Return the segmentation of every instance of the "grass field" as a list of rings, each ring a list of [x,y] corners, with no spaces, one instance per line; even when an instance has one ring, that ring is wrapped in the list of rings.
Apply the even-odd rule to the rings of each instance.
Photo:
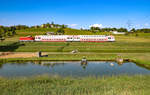
[[[56,76],[51,77],[46,75],[47,76],[43,76],[28,78],[12,79],[0,78],[0,89],[1,95],[149,95],[150,91],[149,89],[150,87],[150,80],[149,82],[150,76],[126,76],[105,77],[107,76],[97,78],[93,77],[77,78],[76,79],[72,78],[63,78]]]
[[[95,43],[89,42],[21,42],[21,43],[17,41],[19,41],[19,37],[22,36],[33,35],[31,36],[37,35],[44,34],[49,31],[53,31],[56,32],[56,29],[49,28],[42,29],[44,28],[41,29],[36,29],[18,30],[17,33],[16,37],[8,38],[4,41],[0,43],[0,52],[9,52],[7,51],[14,52],[39,52],[37,51],[47,52],[49,53],[49,57],[47,58],[40,58],[39,60],[43,59],[54,60],[81,60],[82,57],[85,56],[90,60],[96,60],[111,59],[115,59],[117,55],[121,53],[121,54],[124,58],[128,58],[136,60],[137,62],[148,63],[149,65],[150,61],[149,59],[150,55],[150,33],[138,33],[138,35],[136,38],[135,34],[129,34],[128,36],[122,35],[115,35],[116,41],[116,42]],[[65,33],[69,35],[75,34],[74,35],[80,34],[84,34],[86,32],[84,31],[73,29],[65,29],[66,32]],[[73,50],[77,50],[80,52],[77,54],[70,54],[71,50],[72,52]],[[90,35],[96,35],[96,34],[89,31],[85,31]],[[103,34],[108,34],[104,32],[100,34],[102,35]],[[36,59],[34,58],[33,58],[31,59]],[[66,53],[68,54],[63,54]]]
[[[76,50],[76,49],[80,52],[91,52],[108,53],[145,53],[150,52],[150,40],[149,38],[145,38],[129,36],[130,37],[124,36],[116,36],[116,42],[111,42],[99,43],[95,43],[89,42],[91,43],[85,42],[56,42],[25,42],[19,43],[18,40],[19,38],[17,37],[9,38],[5,41],[0,43],[0,52],[6,51],[23,52],[35,52],[39,51],[48,52],[71,52],[72,50]]]

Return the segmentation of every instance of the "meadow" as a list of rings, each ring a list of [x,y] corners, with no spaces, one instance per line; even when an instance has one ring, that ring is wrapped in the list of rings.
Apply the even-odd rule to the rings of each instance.
[[[101,77],[93,77],[91,76],[83,78],[76,78],[76,79],[69,77],[64,78],[57,76],[49,76],[46,75],[42,76],[28,78],[24,78],[12,79],[0,78],[0,89],[1,95],[45,95],[149,95],[150,92],[149,87],[150,89],[150,81],[149,83],[150,76],[146,75],[144,76],[140,75],[134,76],[125,76],[127,75],[121,76],[115,76],[109,77],[105,76]]]

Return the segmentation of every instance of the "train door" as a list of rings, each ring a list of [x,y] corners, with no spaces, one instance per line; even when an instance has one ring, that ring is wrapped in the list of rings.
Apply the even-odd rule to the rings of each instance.
[[[73,36],[73,41],[75,42],[79,42],[80,40],[80,36]]]
[[[73,40],[73,36],[67,36],[67,40],[68,42],[72,42]]]

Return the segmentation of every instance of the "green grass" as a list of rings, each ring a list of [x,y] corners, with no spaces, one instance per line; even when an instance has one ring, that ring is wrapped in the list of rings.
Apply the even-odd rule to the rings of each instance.
[[[97,78],[93,77],[79,78],[64,78],[56,76],[40,76],[38,77],[26,78],[16,79],[12,79],[0,78],[0,89],[1,95],[45,95],[149,95],[150,91],[149,89],[150,87],[150,80],[149,82],[150,76],[128,76],[102,77]]]
[[[103,60],[115,60],[115,59],[117,56],[117,54],[48,54],[48,57],[44,57],[36,58],[38,57],[30,58],[15,58],[1,59],[0,57],[1,60],[6,61],[15,61],[19,60],[17,61],[21,60],[24,61],[22,60],[30,61],[38,60],[41,61],[39,60],[43,61],[41,60],[45,61],[43,60],[54,61],[72,61],[70,60],[75,61],[80,61],[83,57],[84,55],[87,59],[87,60],[91,61],[95,60],[96,61],[100,60],[98,61]]]
[[[144,37],[149,38],[150,37],[150,33],[132,33],[134,34],[129,34],[129,36],[136,36],[137,34],[137,37]]]
[[[19,36],[27,36],[32,35],[30,36],[40,35],[44,35],[48,32],[56,32],[56,29],[52,28],[42,28],[34,29],[30,28],[32,29],[19,30],[16,31],[17,35],[17,36],[21,37]]]
[[[66,42],[25,42],[19,43],[17,44],[20,46],[13,48],[12,44],[18,42],[19,38],[16,37],[7,39],[6,41],[0,43],[0,46],[7,46],[9,48],[10,45],[12,50],[10,50],[10,51],[21,52],[35,52],[39,51],[48,52],[71,52],[71,51],[76,49],[80,52],[91,52],[108,53],[143,53],[150,52],[150,39],[146,38],[136,37],[116,36],[116,42],[109,42],[101,43],[83,42],[72,42],[68,43]],[[7,48],[3,48],[5,49],[0,49],[1,53],[3,51],[9,51]]]
[[[24,36],[33,35],[31,36],[39,35],[43,35],[47,33],[48,32],[52,32],[56,33],[57,29],[55,28],[40,28],[34,29],[30,28],[32,29],[18,30],[16,32],[18,37],[19,36]],[[64,28],[65,32],[64,34],[67,35],[109,35],[112,33],[106,32],[98,32],[94,33],[90,31],[81,30],[75,29],[66,28],[65,30]]]

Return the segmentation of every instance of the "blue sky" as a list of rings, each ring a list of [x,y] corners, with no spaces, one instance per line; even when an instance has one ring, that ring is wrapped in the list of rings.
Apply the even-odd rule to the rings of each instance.
[[[134,28],[150,28],[150,0],[0,0],[1,4],[0,5],[0,25],[4,25],[6,26],[22,24],[25,25],[39,25],[48,22],[54,21],[55,23],[62,24],[67,24],[71,27],[76,28],[82,28],[80,27],[87,28],[93,24],[102,24],[102,27],[118,27],[116,28],[123,27],[128,28],[128,23]]]

